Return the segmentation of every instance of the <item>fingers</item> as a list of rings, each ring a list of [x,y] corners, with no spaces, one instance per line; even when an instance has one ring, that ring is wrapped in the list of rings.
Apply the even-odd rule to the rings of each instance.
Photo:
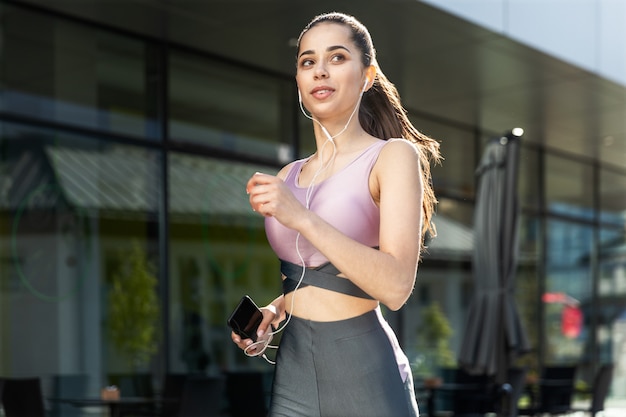
[[[258,172],[256,172],[248,181],[246,185],[246,191],[248,194],[252,194],[257,186],[271,183],[276,177]]]
[[[261,310],[263,314],[263,319],[259,326],[257,331],[257,335],[260,340],[266,333],[271,333],[272,329],[270,327],[272,323],[276,317],[276,312],[272,310],[267,307],[262,307]]]
[[[246,191],[249,196],[249,202],[253,210],[265,216],[269,216],[268,207],[263,207],[270,202],[269,189],[265,185],[271,184],[276,177],[269,175],[256,172],[249,180],[246,186]]]
[[[231,339],[239,348],[243,350],[246,355],[251,356],[256,356],[264,352],[266,346],[272,339],[272,333],[270,332],[265,333],[260,331],[260,336],[258,337],[257,342],[253,342],[252,339],[241,339],[240,336],[233,332],[231,332]]]
[[[254,342],[250,339],[244,339],[242,340],[240,336],[234,332],[231,332],[231,338],[234,343],[241,349],[245,349],[250,345]]]

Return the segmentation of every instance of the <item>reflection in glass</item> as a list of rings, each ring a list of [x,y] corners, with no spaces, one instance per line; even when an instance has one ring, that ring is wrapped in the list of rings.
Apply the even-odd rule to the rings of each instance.
[[[599,267],[597,324],[598,328],[596,337],[599,353],[599,363],[615,363],[612,388],[613,395],[618,398],[626,397],[626,386],[619,381],[626,381],[626,231],[617,229],[600,229]]]
[[[140,349],[132,352],[113,342],[114,337],[129,341],[150,326],[156,331],[158,313],[142,317],[137,308],[148,305],[157,310],[161,307],[156,291],[157,270],[146,265],[158,265],[158,237],[153,226],[158,214],[158,169],[156,153],[147,149],[100,142],[55,131],[2,123],[0,127],[2,190],[0,194],[1,223],[0,246],[3,252],[1,282],[3,319],[0,323],[0,339],[3,345],[0,367],[16,374],[60,375],[71,374],[87,375],[87,392],[96,395],[107,374],[147,370],[154,355],[155,337],[139,338]],[[121,308],[118,321],[128,333],[114,335],[110,331],[115,325],[115,308]],[[146,277],[151,278],[139,289],[136,284]],[[125,297],[109,298],[116,291]]]
[[[390,322],[402,336],[403,343],[416,377],[433,376],[432,372],[443,366],[452,366],[456,358],[453,352],[458,352],[466,322],[467,312],[473,293],[473,279],[471,271],[471,261],[474,238],[472,230],[472,220],[473,206],[455,200],[440,198],[439,209],[433,220],[437,229],[437,237],[429,239],[418,269],[414,293],[400,312],[389,315]],[[437,333],[449,327],[451,331],[450,335],[445,337],[441,332],[441,339],[434,341],[429,339],[426,332],[434,326]]]
[[[4,5],[0,9],[2,47],[0,51],[0,112],[51,122],[65,123],[73,126],[138,137],[154,137],[156,130],[147,90],[148,86],[146,71],[146,45],[141,41],[105,32],[98,29]]]
[[[541,230],[540,217],[530,216],[522,214],[519,220],[519,250],[515,297],[520,316],[530,344],[533,351],[521,358],[520,362],[526,365],[531,369],[538,369],[539,359],[537,354],[540,340],[539,327],[536,323],[540,323],[540,309],[538,305],[540,280],[539,269],[541,262],[540,256]]]
[[[608,224],[612,224],[624,230],[626,229],[626,173],[621,173],[605,170],[600,170],[600,221]]]
[[[587,315],[596,313],[587,309],[593,306],[591,256],[593,245],[593,231],[592,227],[584,225],[555,220],[550,220],[547,224],[546,273],[545,291],[542,297],[544,312],[544,322],[546,347],[545,358],[547,363],[579,362],[591,353],[584,349],[589,346],[588,341],[590,336],[587,320],[581,331],[574,334],[566,332],[565,322],[567,318],[568,308],[574,307],[582,309]]]
[[[474,198],[475,190],[475,178],[473,174],[478,162],[476,158],[475,146],[476,139],[473,131],[454,127],[426,119],[412,116],[411,119],[417,128],[440,142],[441,152],[444,158],[440,165],[431,166],[433,181],[437,194],[446,193],[444,195],[470,199]]]
[[[170,367],[177,372],[204,372],[232,367],[236,363],[249,363],[246,356],[232,343],[225,321],[243,294],[249,294],[258,305],[265,305],[281,294],[278,262],[268,244],[265,235],[263,218],[251,210],[245,188],[248,178],[257,171],[275,174],[275,170],[267,167],[174,153],[169,156],[170,222],[170,271],[169,290],[170,308],[169,325]]]
[[[594,189],[593,170],[591,165],[568,159],[554,155],[546,154],[546,199],[547,208],[550,212],[571,217],[577,217],[592,220],[594,216],[593,205]]]
[[[538,150],[534,148],[523,146],[524,140],[522,138],[522,146],[520,147],[519,172],[522,174],[518,176],[519,185],[518,186],[520,204],[522,208],[528,208],[534,210],[539,210],[541,202],[541,183],[540,154]]]
[[[169,103],[169,134],[174,141],[201,144],[213,148],[244,155],[249,155],[268,161],[277,161],[284,163],[294,158],[291,137],[285,138],[283,133],[291,122],[295,105],[291,84],[283,79],[267,76],[211,59],[189,54],[174,53],[170,56]],[[294,106],[283,107],[285,102],[294,104]]]

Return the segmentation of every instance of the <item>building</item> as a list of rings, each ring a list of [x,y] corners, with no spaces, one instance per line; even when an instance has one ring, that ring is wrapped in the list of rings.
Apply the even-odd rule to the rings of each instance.
[[[18,376],[88,375],[87,391],[95,395],[112,374],[148,372],[158,378],[167,372],[216,372],[241,369],[270,370],[269,364],[245,357],[231,342],[225,319],[242,295],[248,293],[261,305],[279,294],[278,264],[265,240],[262,221],[249,210],[243,184],[254,171],[276,172],[286,161],[309,154],[312,148],[310,121],[299,114],[294,81],[294,39],[313,15],[336,9],[356,15],[372,32],[382,70],[395,83],[417,128],[441,141],[445,161],[432,169],[440,204],[435,222],[440,232],[420,266],[414,297],[400,313],[388,314],[407,352],[418,362],[422,308],[437,302],[452,325],[451,350],[457,352],[472,291],[472,222],[476,185],[473,173],[485,143],[517,127],[524,127],[518,196],[522,204],[517,300],[534,350],[525,360],[530,364],[581,363],[581,378],[589,380],[600,362],[618,362],[612,396],[625,398],[624,321],[626,306],[626,119],[625,8],[620,2],[580,1],[593,19],[573,23],[589,25],[563,54],[539,48],[568,29],[567,13],[551,21],[552,7],[509,0],[464,10],[461,2],[375,1],[362,2],[212,1],[2,0],[0,10],[0,374]],[[584,319],[575,337],[561,331],[563,304],[543,302],[545,294],[562,293],[579,301]],[[538,23],[551,32],[533,39],[523,29]]]

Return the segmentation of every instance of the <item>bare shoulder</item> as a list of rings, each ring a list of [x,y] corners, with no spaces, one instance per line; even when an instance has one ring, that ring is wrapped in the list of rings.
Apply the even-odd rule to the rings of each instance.
[[[281,179],[282,180],[284,180],[297,161],[294,161],[289,163],[282,168],[280,170],[277,174],[277,177]]]
[[[381,152],[394,152],[407,153],[413,155],[417,154],[417,149],[415,145],[411,142],[403,138],[393,138],[387,140]]]
[[[407,189],[413,188],[417,189],[421,187],[420,182],[420,165],[418,151],[412,143],[404,139],[394,139],[388,141],[381,149],[378,159],[374,165],[370,179],[370,191],[375,201],[379,202],[381,198],[381,191],[383,188],[390,191],[395,194],[394,190],[403,195],[405,195]]]
[[[405,139],[389,139],[381,150],[378,161],[376,165],[386,170],[390,168],[394,171],[401,169],[407,169],[411,170],[419,166],[418,150],[414,144]]]

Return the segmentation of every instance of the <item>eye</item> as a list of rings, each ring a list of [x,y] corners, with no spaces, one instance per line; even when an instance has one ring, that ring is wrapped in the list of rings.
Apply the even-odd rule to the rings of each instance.
[[[343,54],[335,54],[331,56],[331,62],[341,62],[345,61],[346,58],[345,57]]]
[[[303,67],[308,67],[313,65],[314,63],[315,62],[311,59],[305,58],[300,61],[300,66]]]

